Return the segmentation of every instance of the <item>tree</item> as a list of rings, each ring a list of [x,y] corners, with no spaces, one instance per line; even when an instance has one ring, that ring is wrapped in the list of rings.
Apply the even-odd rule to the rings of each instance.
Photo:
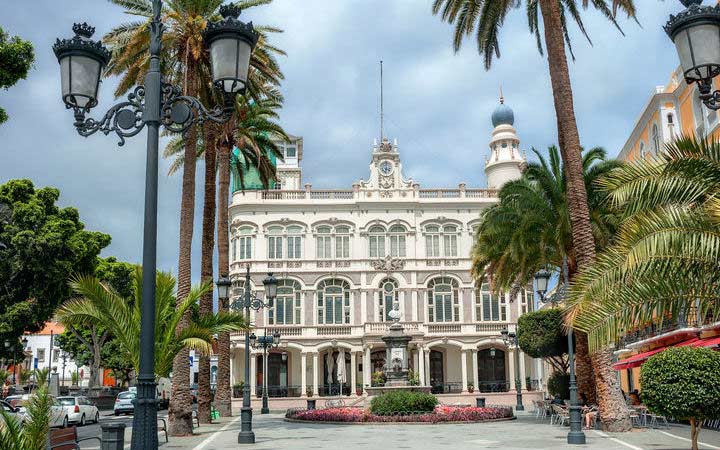
[[[506,183],[499,192],[499,202],[486,210],[482,215],[482,221],[477,230],[476,242],[473,248],[473,275],[477,280],[489,275],[495,290],[513,290],[532,282],[534,274],[543,267],[548,267],[560,272],[563,259],[567,257],[570,277],[577,271],[576,250],[572,237],[565,172],[559,151],[555,146],[549,148],[547,159],[533,148],[539,163],[529,163],[520,179]],[[592,148],[583,154],[583,172],[591,213],[591,223],[597,246],[601,248],[609,243],[614,235],[618,215],[604,201],[604,192],[596,188],[597,180],[621,165],[618,161],[605,159],[606,153],[602,148]],[[587,395],[589,401],[595,402],[595,390],[586,337],[581,333],[577,333],[576,340],[578,349],[576,361],[579,389]]]
[[[57,336],[57,342],[59,347],[70,355],[79,366],[86,365],[90,367],[89,384],[90,389],[102,384],[103,376],[100,370],[101,365],[110,370],[111,367],[103,363],[107,362],[103,355],[112,355],[107,349],[116,347],[111,334],[98,323],[91,323],[84,325],[68,326],[65,332]],[[126,262],[120,262],[114,257],[98,258],[98,265],[95,271],[95,276],[102,281],[110,285],[124,298],[130,298],[132,294],[132,274],[135,266]],[[133,368],[126,362],[122,366],[122,360],[112,358],[114,362],[113,368],[119,371],[123,369],[127,372]]]
[[[244,189],[243,174],[251,167],[256,168],[264,186],[268,186],[270,182],[275,179],[275,168],[270,159],[270,155],[282,156],[276,142],[288,140],[288,136],[276,121],[278,117],[277,110],[280,106],[280,102],[274,98],[264,98],[256,102],[250,102],[243,98],[238,98],[235,105],[237,120],[231,120],[224,128],[218,148],[218,176],[219,180],[218,225],[218,267],[220,277],[227,277],[229,273],[229,215],[228,206],[230,182],[231,159],[237,162],[233,165],[239,170],[235,173]],[[230,415],[232,396],[230,381],[230,333],[222,333],[218,340],[218,365],[216,399],[217,407],[221,414]],[[228,310],[229,304],[219,305],[222,312]],[[237,148],[237,153],[230,153],[233,148]]]
[[[23,40],[17,36],[10,38],[6,32],[0,26],[0,88],[7,89],[15,84],[20,80],[26,78],[35,58],[33,46],[29,41]],[[8,116],[4,109],[0,107],[0,124],[8,120]]]
[[[0,204],[4,204],[10,213],[9,220],[0,220],[0,241],[5,245],[0,247],[0,300],[0,341],[16,342],[24,331],[39,331],[45,322],[51,318],[56,308],[71,296],[67,281],[71,274],[77,272],[93,273],[97,264],[97,254],[110,243],[110,236],[103,233],[88,231],[80,220],[78,211],[73,207],[60,208],[55,204],[60,194],[57,189],[48,187],[37,190],[30,180],[12,180],[0,185]],[[10,359],[13,355],[2,346],[0,356]]]
[[[185,94],[196,96],[209,84],[209,59],[201,36],[208,21],[218,18],[218,12],[223,0],[190,0],[170,3],[163,9],[162,20],[164,24],[163,45],[166,50],[162,66],[170,78],[181,83]],[[134,85],[141,84],[148,65],[148,58],[138,58],[138,55],[148,55],[149,35],[146,31],[147,21],[152,17],[152,6],[149,0],[110,0],[126,9],[127,13],[140,17],[140,21],[121,25],[106,35],[104,41],[113,48],[113,57],[108,67],[107,75],[122,75],[116,94],[121,95]],[[198,138],[198,129],[192,125],[183,138],[183,169],[180,220],[178,278],[178,299],[183,300],[190,290],[191,274],[191,254],[195,198],[195,174]],[[174,437],[192,434],[192,403],[189,387],[188,353],[184,351],[178,354],[175,362],[171,404],[169,414],[171,433]],[[283,52],[267,43],[267,33],[281,31],[271,27],[255,27],[260,33],[260,39],[251,57],[247,93],[255,96],[268,84],[277,85],[282,77],[275,56]],[[242,9],[270,3],[272,0],[242,0],[234,3]],[[187,325],[187,318],[179,323],[178,333]]]
[[[563,328],[563,314],[559,308],[549,308],[523,314],[518,320],[518,339],[520,347],[524,353],[533,358],[543,358],[558,371],[563,373],[567,372],[568,364],[564,357],[568,352],[568,340]]]
[[[184,300],[178,302],[175,296],[175,279],[168,273],[158,271],[156,282],[156,319],[155,372],[158,377],[168,377],[173,368],[173,361],[182,349],[192,349],[202,353],[211,353],[215,333],[235,331],[244,331],[248,325],[243,316],[238,313],[223,313],[204,315],[199,314],[197,302],[202,294],[213,287],[210,283],[193,287]],[[95,277],[83,275],[74,276],[70,284],[74,291],[80,298],[71,300],[58,309],[57,316],[61,322],[68,325],[95,322],[109,330],[116,339],[123,357],[131,363],[137,373],[139,369],[140,343],[140,324],[142,289],[142,275],[141,266],[136,266],[133,276],[133,299],[122,298],[112,287]],[[185,317],[189,317],[189,325],[177,333],[177,325]]]
[[[573,58],[572,47],[567,26],[568,16],[576,23],[585,37],[589,38],[583,24],[577,0],[526,0],[526,9],[530,31],[535,37],[539,52],[543,54],[540,24],[541,15],[544,31],[544,40],[554,101],[558,131],[559,146],[564,162],[572,239],[579,268],[588,267],[595,259],[596,254],[583,170],[580,139],[574,109],[573,95],[565,47],[566,43]],[[453,44],[455,51],[459,50],[464,39],[475,32],[479,53],[483,57],[487,70],[491,67],[493,55],[500,57],[499,31],[511,11],[520,7],[523,2],[516,0],[435,0],[433,4],[433,14],[441,14],[442,20],[455,24]],[[599,402],[601,420],[606,428],[612,431],[625,431],[631,428],[629,411],[625,405],[611,366],[611,355],[609,350],[593,353],[592,368],[594,372]],[[620,29],[615,17],[618,9],[625,11],[629,17],[635,18],[634,0],[583,0],[581,5],[586,9],[590,4]],[[578,336],[579,353],[584,353],[585,344],[582,336]],[[585,367],[578,367],[579,376]]]
[[[708,348],[675,347],[667,349],[651,357],[641,367],[642,402],[654,413],[690,422],[692,449],[698,450],[698,438],[703,420],[720,418],[720,405],[717,400],[720,396],[720,354]]]
[[[606,177],[599,185],[607,192],[610,203],[624,212],[616,243],[601,254],[596,263],[585,270],[573,283],[569,297],[572,314],[569,318],[575,327],[588,333],[592,349],[599,348],[613,342],[626,331],[645,324],[675,320],[694,312],[703,320],[717,321],[720,316],[717,300],[720,296],[720,170],[720,144],[713,140],[698,140],[685,136],[671,143],[657,159],[630,164]]]

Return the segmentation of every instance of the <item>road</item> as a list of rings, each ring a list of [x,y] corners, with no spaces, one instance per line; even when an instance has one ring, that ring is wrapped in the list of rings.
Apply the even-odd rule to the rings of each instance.
[[[132,426],[133,416],[131,415],[123,415],[116,417],[112,411],[101,411],[100,424],[87,424],[82,427],[78,427],[78,437],[81,439],[87,437],[101,437],[101,430],[100,425],[104,423],[124,423],[128,428]],[[81,449],[99,449],[101,444],[96,440],[90,440],[81,445]],[[158,411],[158,417],[167,419],[167,410]]]

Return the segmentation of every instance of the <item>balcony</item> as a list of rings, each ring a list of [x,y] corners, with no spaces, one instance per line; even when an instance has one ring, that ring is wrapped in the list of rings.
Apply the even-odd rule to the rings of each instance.
[[[648,345],[658,343],[668,344],[678,340],[694,336],[703,325],[708,325],[711,321],[709,317],[703,319],[698,317],[694,309],[688,313],[679,315],[677,318],[654,322],[645,326],[631,331],[626,334],[615,343],[618,350],[628,348],[637,348]]]

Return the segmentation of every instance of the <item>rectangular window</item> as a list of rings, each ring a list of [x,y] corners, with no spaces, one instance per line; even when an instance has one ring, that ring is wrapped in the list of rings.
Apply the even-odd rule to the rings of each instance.
[[[232,248],[233,252],[233,260],[240,260],[251,259],[251,253],[252,237],[248,236],[245,236],[234,239]]]
[[[504,294],[500,294],[500,320],[504,322],[507,321],[507,311],[506,298]]]
[[[276,236],[269,236],[268,239],[268,259],[282,259],[282,241],[283,241],[282,237]]]
[[[316,250],[318,259],[328,259],[332,258],[332,242],[330,236],[318,236],[316,239]]]
[[[370,244],[370,258],[381,258],[386,256],[385,249],[385,240],[384,236],[370,236],[369,240]]]
[[[444,235],[444,256],[449,257],[457,257],[457,235]]]
[[[296,147],[286,147],[285,152],[285,156],[288,158],[295,158],[297,155],[297,151]]]
[[[301,242],[302,238],[299,236],[288,236],[286,240],[287,240],[287,258],[292,259],[301,259]]]
[[[405,235],[399,235],[397,236],[391,236],[390,238],[391,252],[391,256],[396,257],[406,257]]]
[[[236,261],[237,259],[237,239],[233,239],[232,241],[231,250],[231,261]]]
[[[349,258],[349,236],[336,236],[335,240],[336,244],[336,258]]]
[[[37,350],[37,356],[38,362],[44,362],[45,360],[45,349],[40,348],[38,349]]]
[[[441,256],[440,253],[440,239],[439,235],[426,235],[426,251],[428,257],[437,257]]]

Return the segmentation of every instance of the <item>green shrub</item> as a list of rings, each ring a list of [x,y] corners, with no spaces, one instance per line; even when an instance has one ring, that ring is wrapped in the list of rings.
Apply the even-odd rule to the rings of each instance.
[[[391,415],[420,413],[433,412],[438,403],[437,398],[431,394],[422,392],[402,391],[393,391],[373,398],[371,402],[370,409],[371,413],[378,415]]]
[[[691,426],[691,438],[693,449],[697,449],[697,441],[703,419],[720,419],[720,354],[707,348],[676,347],[670,348],[651,357],[641,368],[641,399],[651,412],[666,416],[689,421]]]
[[[549,392],[552,396],[559,395],[563,399],[569,399],[570,395],[569,390],[569,375],[558,371],[557,371],[552,374],[548,380],[547,388]]]

